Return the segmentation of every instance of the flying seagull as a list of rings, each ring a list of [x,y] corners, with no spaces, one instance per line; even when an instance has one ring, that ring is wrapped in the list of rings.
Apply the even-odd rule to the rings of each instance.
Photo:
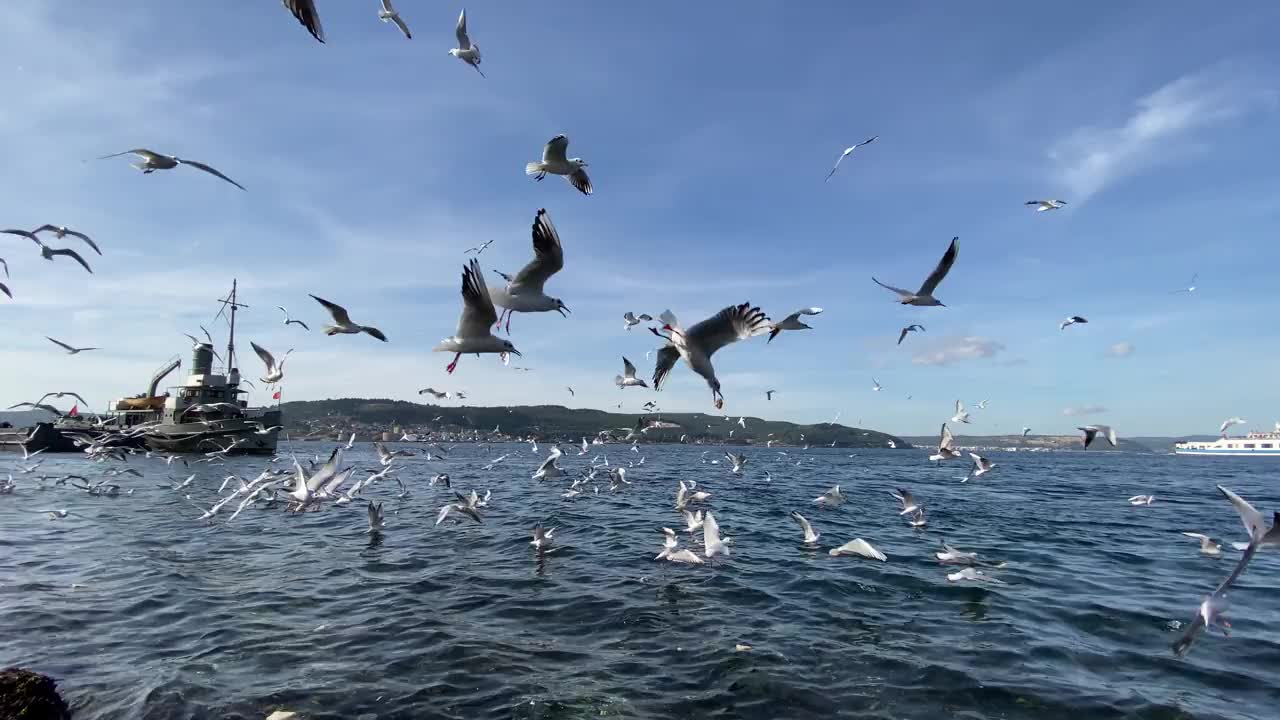
[[[1060,323],[1060,331],[1071,325],[1079,323],[1080,324],[1086,324],[1089,322],[1085,317],[1074,315],[1067,318]]]
[[[1197,290],[1196,283],[1199,273],[1195,273],[1188,286],[1174,291],[1170,294],[1189,293],[1193,293]]]
[[[147,149],[139,148],[103,156],[97,159],[106,159],[131,154],[139,156],[143,161],[132,165],[147,175],[157,170],[165,170],[174,168],[180,165],[186,165],[196,168],[220,178],[234,185],[242,190],[246,190],[243,186],[209,165],[175,156],[164,155]]]
[[[817,315],[823,312],[822,308],[814,307],[799,309],[779,322],[771,324],[768,341],[769,342],[782,331],[787,330],[792,330],[813,329],[799,319],[801,315]]]
[[[624,365],[623,374],[619,376],[615,376],[615,384],[620,388],[624,388],[632,386],[648,387],[647,383],[642,379],[636,378],[636,368],[625,356],[622,358]]]
[[[716,351],[734,342],[767,332],[769,328],[769,320],[759,308],[746,303],[725,308],[712,317],[694,325],[687,330],[681,328],[677,319],[668,309],[659,316],[668,335],[662,335],[657,329],[649,328],[654,334],[667,340],[667,344],[658,351],[653,379],[655,390],[659,390],[678,359],[683,358],[690,368],[705,379],[712,391],[714,407],[723,409],[723,396],[710,359]]]
[[[918,331],[922,332],[926,329],[921,325],[917,324],[913,324],[901,329],[899,338],[896,344],[900,345],[909,333]]]
[[[326,325],[322,329],[325,335],[330,336],[338,334],[353,334],[366,333],[386,343],[388,338],[376,327],[358,325],[352,322],[346,309],[336,304],[311,294],[310,296],[328,310],[333,320],[336,325]]]
[[[970,423],[969,414],[964,408],[964,405],[962,401],[958,399],[955,403],[955,415],[951,418],[951,422]]]
[[[91,274],[94,272],[82,256],[72,249],[66,248],[50,248],[45,244],[32,232],[16,229],[0,230],[0,233],[11,234],[29,238],[38,244],[40,247],[41,256],[46,260],[53,261],[54,257],[60,255],[69,257],[75,260]]]
[[[873,376],[873,386],[872,388],[873,392],[879,392],[884,388]]]
[[[521,355],[510,342],[493,336],[491,331],[497,319],[497,313],[485,283],[477,260],[473,258],[464,268],[462,276],[462,287],[463,307],[454,336],[446,338],[432,350],[438,352],[453,352],[456,356],[446,368],[450,374],[455,370],[459,359],[463,353],[496,353]]]
[[[569,310],[560,299],[547,296],[544,292],[545,282],[564,267],[564,259],[562,245],[557,231],[545,209],[539,209],[536,214],[532,227],[532,239],[534,258],[514,276],[505,288],[495,288],[489,292],[493,304],[502,307],[507,320],[507,330],[510,334],[510,319],[514,312],[537,312],[558,311],[563,317]],[[500,315],[498,323],[503,322]]]
[[[821,534],[813,529],[811,523],[802,515],[795,511],[791,511],[788,516],[799,525],[804,534],[804,544],[816,544]]]
[[[324,43],[324,34],[315,4],[315,0],[282,0],[284,5],[294,16],[319,42]]]
[[[776,390],[772,389],[770,389],[765,392],[767,400],[771,401],[772,399],[773,394],[777,392]]]
[[[263,362],[266,367],[266,375],[260,378],[264,383],[271,385],[277,383],[283,379],[283,365],[288,356],[292,352],[292,348],[288,350],[282,358],[277,362],[270,352],[253,342],[251,342],[251,347]]]
[[[411,33],[408,27],[393,6],[391,0],[381,0],[382,7],[379,11],[378,16],[384,23],[393,22],[404,35],[407,39],[411,39]]]
[[[1224,636],[1229,636],[1231,625],[1229,621],[1223,614],[1229,606],[1224,592],[1220,590],[1205,597],[1197,610],[1196,615],[1182,636],[1171,646],[1177,656],[1185,655],[1200,634],[1207,629],[1218,626]]]
[[[961,453],[954,448],[954,437],[945,422],[942,426],[938,449],[937,453],[932,455],[928,458],[930,461],[939,462],[946,460],[960,457]]]
[[[479,67],[481,57],[480,48],[472,43],[468,35],[466,24],[465,8],[460,14],[455,32],[458,44],[457,48],[449,50],[449,54],[463,61],[472,67],[484,78],[484,74]]]
[[[566,176],[567,181],[575,188],[585,195],[591,195],[594,190],[585,169],[589,165],[580,158],[567,158],[566,153],[569,142],[567,136],[561,134],[552,138],[544,147],[541,162],[531,162],[526,165],[526,174],[534,177],[540,182],[548,173]]]
[[[1097,436],[1101,434],[1113,448],[1117,444],[1116,433],[1112,427],[1105,425],[1089,425],[1077,428],[1084,433],[1083,438],[1083,445],[1087,449]]]
[[[1232,417],[1223,421],[1218,432],[1224,436],[1229,428],[1235,425],[1241,425],[1246,423],[1247,421],[1239,417]]]
[[[277,306],[280,311],[284,314],[285,318],[284,324],[287,326],[291,324],[296,324],[309,331],[309,327],[305,322],[291,318],[286,308],[282,306]]]
[[[6,278],[10,277],[9,272],[8,265],[4,258],[0,258],[0,266],[3,266]]]
[[[642,321],[652,321],[653,319],[650,315],[642,313],[638,317],[632,311],[627,311],[624,315],[624,329],[629,331],[634,326],[638,324]]]
[[[464,254],[469,254],[474,252],[477,256],[490,246],[495,240],[488,240],[481,244],[464,250]]]
[[[88,235],[70,229],[64,226],[60,226],[49,224],[45,224],[32,231],[33,234],[38,234],[42,232],[53,232],[57,239],[62,239],[69,235],[78,238],[88,245],[100,256],[102,255],[101,251],[96,243]]]
[[[46,337],[49,341],[63,348],[71,355],[75,355],[85,351],[97,350],[101,348],[92,347],[77,348],[47,336]]]
[[[1200,543],[1200,550],[1202,554],[1213,556],[1217,556],[1221,555],[1221,544],[1208,536],[1203,534],[1191,532],[1181,532],[1182,535],[1198,540]]]
[[[966,482],[970,479],[975,479],[991,471],[996,464],[989,459],[971,452],[969,454],[973,462],[973,468],[967,477],[961,481]]]
[[[368,523],[368,527],[365,534],[374,534],[378,533],[385,528],[383,506],[382,502],[375,505],[371,500],[367,505]]]
[[[1064,200],[1035,200],[1027,201],[1024,205],[1031,206],[1036,206],[1036,211],[1041,212],[1059,209],[1067,204]]]
[[[874,142],[878,137],[878,135],[870,138],[845,149],[837,159],[832,169],[824,181],[828,181],[835,174],[843,159],[851,154],[857,148]]]
[[[931,295],[952,268],[958,253],[958,235],[952,239],[947,250],[932,273],[926,278],[918,291],[912,292],[885,284],[881,282],[873,276],[873,281],[885,288],[894,292],[900,296],[900,303],[905,305],[926,306],[946,306]]]

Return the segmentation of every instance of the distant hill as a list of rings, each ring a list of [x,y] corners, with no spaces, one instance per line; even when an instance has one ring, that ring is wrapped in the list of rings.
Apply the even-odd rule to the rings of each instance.
[[[37,422],[51,420],[52,416],[45,412],[39,411],[0,411],[0,422],[7,422],[16,427],[28,427]]]
[[[1174,444],[1178,442],[1188,441],[1211,442],[1218,439],[1219,435],[1210,435],[1202,434],[1200,435],[1191,435],[1172,437],[1157,436],[1143,437],[1135,437],[1131,440],[1140,443],[1156,451],[1164,451],[1171,450]]]
[[[635,427],[640,417],[659,418],[681,425],[681,429],[655,430],[646,435],[649,440],[672,441],[687,433],[690,440],[703,439],[733,443],[751,441],[760,445],[771,439],[783,444],[816,446],[835,442],[837,447],[887,447],[890,440],[900,448],[910,447],[902,438],[876,431],[833,424],[804,425],[746,417],[745,428],[738,425],[736,415],[728,422],[724,417],[695,413],[667,413],[655,414],[609,413],[592,409],[572,409],[557,405],[497,407],[444,406],[385,399],[343,398],[330,400],[289,402],[282,405],[286,422],[293,433],[337,433],[345,431],[383,430],[397,432],[460,431],[490,433],[496,428],[505,435],[552,437],[573,442],[582,437],[593,438],[601,429],[623,430]]]
[[[1081,435],[1028,435],[1025,439],[1020,435],[996,435],[976,436],[955,434],[956,445],[963,447],[1004,448],[1002,447],[1037,448],[1056,450],[1084,450]],[[1152,447],[1135,439],[1119,437],[1117,447],[1111,447],[1105,440],[1100,438],[1090,445],[1089,452],[1106,451],[1152,452]],[[927,447],[937,445],[938,435],[932,436],[908,436],[904,439],[916,445]]]

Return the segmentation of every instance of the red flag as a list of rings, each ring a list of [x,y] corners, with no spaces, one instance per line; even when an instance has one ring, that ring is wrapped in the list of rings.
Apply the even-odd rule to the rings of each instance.
[[[68,413],[68,417],[78,417],[79,413],[78,412],[78,404],[75,404]]]
[[[275,400],[280,400],[281,398],[281,391],[278,390],[273,394],[272,399]]]

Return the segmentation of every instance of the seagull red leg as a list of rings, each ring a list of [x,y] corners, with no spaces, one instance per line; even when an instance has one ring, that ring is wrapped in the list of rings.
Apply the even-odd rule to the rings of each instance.
[[[453,373],[461,356],[461,353],[456,353],[453,361],[447,365],[446,369],[449,374]]]

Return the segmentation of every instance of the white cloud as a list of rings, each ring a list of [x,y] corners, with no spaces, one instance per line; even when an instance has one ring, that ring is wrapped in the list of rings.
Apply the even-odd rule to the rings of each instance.
[[[1124,357],[1134,353],[1135,347],[1132,343],[1126,342],[1120,342],[1109,347],[1106,354],[1112,357]]]
[[[991,339],[975,336],[956,338],[944,338],[941,343],[914,355],[912,362],[918,365],[947,365],[953,362],[964,360],[991,358],[1006,348],[1003,344]]]
[[[1261,82],[1260,73],[1236,64],[1224,63],[1174,80],[1138,100],[1134,112],[1118,127],[1095,126],[1080,128],[1053,146],[1049,153],[1058,180],[1069,190],[1071,201],[1082,201],[1118,180],[1157,164],[1191,147],[1192,133],[1228,122],[1260,107],[1274,105],[1275,94],[1268,82]]]
[[[1107,408],[1099,405],[1088,405],[1077,407],[1069,407],[1061,411],[1063,415],[1069,417],[1076,417],[1099,414],[1107,412]]]

